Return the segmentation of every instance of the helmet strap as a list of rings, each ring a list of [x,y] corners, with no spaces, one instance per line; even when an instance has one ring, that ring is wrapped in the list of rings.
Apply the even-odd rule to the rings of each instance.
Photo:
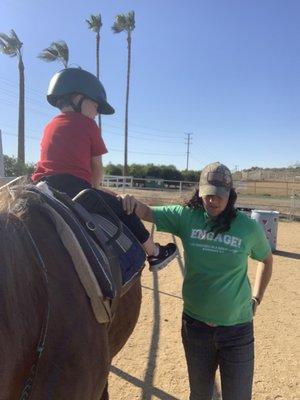
[[[70,99],[70,104],[72,108],[73,108],[75,112],[80,113],[81,113],[81,109],[83,101],[88,98],[85,96],[83,96],[76,105],[75,103],[74,103],[72,99]]]

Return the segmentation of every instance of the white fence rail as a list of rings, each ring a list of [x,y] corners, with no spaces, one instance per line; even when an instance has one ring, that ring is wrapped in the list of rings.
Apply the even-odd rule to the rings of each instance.
[[[248,206],[252,208],[260,207],[270,209],[277,210],[289,215],[291,220],[300,215],[300,181],[288,182],[284,181],[280,182],[276,181],[251,181],[235,180],[234,185],[238,194],[239,206]],[[166,198],[171,199],[189,197],[189,195],[197,185],[197,182],[191,182],[170,180],[166,180],[155,178],[135,178],[131,176],[124,177],[107,175],[103,179],[103,186],[112,188],[117,191],[138,190],[145,193],[152,191],[158,192],[156,198]],[[4,185],[16,177],[0,177],[0,186]]]

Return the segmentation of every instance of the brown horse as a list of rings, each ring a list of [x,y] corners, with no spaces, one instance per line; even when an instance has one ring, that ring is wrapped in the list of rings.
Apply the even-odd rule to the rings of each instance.
[[[41,210],[39,203],[22,192],[12,200],[4,191],[0,191],[0,356],[0,400],[68,400],[100,400],[109,399],[106,387],[111,361],[115,354],[123,347],[133,330],[138,318],[141,301],[141,289],[140,278],[119,301],[115,317],[111,325],[98,323],[95,318],[87,296],[78,278],[69,255],[63,246],[52,223]]]

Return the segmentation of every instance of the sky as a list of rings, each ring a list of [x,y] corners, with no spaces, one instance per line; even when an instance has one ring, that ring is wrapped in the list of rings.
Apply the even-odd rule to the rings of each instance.
[[[111,29],[116,15],[135,10],[136,27],[132,35],[132,59],[129,104],[129,122],[128,163],[164,165],[174,165],[180,170],[188,169],[199,170],[210,162],[221,161],[233,170],[258,167],[286,167],[300,162],[300,4],[299,0],[152,0],[88,0],[82,1],[60,0],[0,0],[0,32],[8,33],[13,28],[23,43],[23,58],[25,66],[26,92],[25,132],[26,138],[25,154],[27,162],[37,162],[39,155],[39,146],[44,126],[58,111],[46,102],[47,87],[52,76],[63,67],[61,63],[46,63],[37,58],[38,53],[54,41],[65,40],[70,48],[70,66],[78,66],[96,73],[95,50],[95,34],[89,30],[85,21],[92,14],[101,14],[103,23],[101,31],[101,80],[107,92],[108,101],[117,110],[113,116],[102,116],[103,137],[109,152],[103,158],[103,163],[124,164],[124,129],[127,51],[126,33],[114,34]],[[18,61],[0,53],[0,124],[4,154],[17,156],[18,86]],[[190,138],[189,155],[187,143],[188,133]]]

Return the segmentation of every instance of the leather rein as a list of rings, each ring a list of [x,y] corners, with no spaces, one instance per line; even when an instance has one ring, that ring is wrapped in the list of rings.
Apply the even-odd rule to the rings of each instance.
[[[40,252],[32,236],[23,221],[21,221],[26,232],[34,249],[39,265],[41,268],[46,285],[47,297],[47,303],[42,325],[38,344],[36,348],[36,358],[33,364],[30,369],[30,373],[24,384],[24,386],[20,396],[20,400],[27,400],[31,397],[34,387],[35,379],[37,375],[39,368],[41,357],[44,350],[47,336],[50,316],[50,307],[48,285],[48,279],[47,270],[44,262]]]

